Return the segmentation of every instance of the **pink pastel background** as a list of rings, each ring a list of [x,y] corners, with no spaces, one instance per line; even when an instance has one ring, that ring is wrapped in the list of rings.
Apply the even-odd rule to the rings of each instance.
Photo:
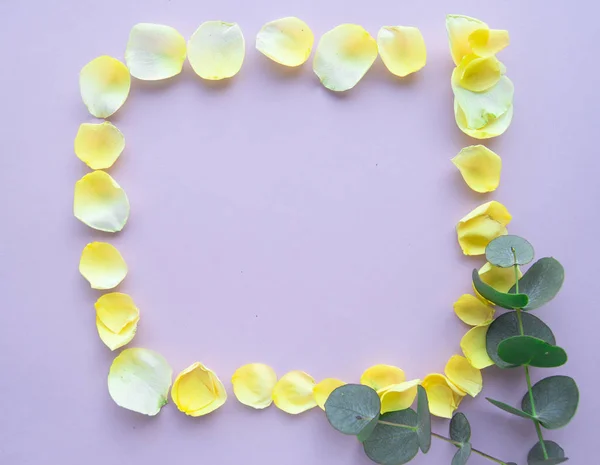
[[[479,204],[496,198],[515,215],[509,231],[528,237],[540,256],[553,255],[563,262],[568,274],[561,296],[537,314],[548,322],[571,357],[567,366],[555,371],[576,377],[581,389],[581,411],[568,428],[545,434],[562,445],[575,464],[590,463],[595,436],[591,413],[599,411],[597,329],[600,322],[597,300],[598,240],[599,161],[595,140],[598,130],[597,2],[588,1],[323,1],[73,0],[54,1],[4,0],[0,2],[1,91],[0,160],[2,227],[0,246],[0,463],[8,465],[43,464],[204,464],[367,465],[358,442],[333,431],[319,409],[294,417],[273,408],[259,412],[246,409],[231,396],[224,408],[198,420],[184,416],[170,403],[153,419],[118,408],[107,394],[106,377],[113,356],[95,333],[93,303],[100,293],[92,291],[76,270],[81,250],[91,240],[109,240],[121,250],[131,270],[120,290],[131,294],[143,313],[139,331],[132,345],[161,351],[177,372],[198,359],[214,369],[227,384],[233,371],[244,363],[260,361],[272,364],[280,375],[291,369],[303,369],[318,379],[331,376],[355,382],[364,368],[379,362],[400,365],[411,378],[442,370],[467,328],[453,315],[452,302],[470,289],[469,272],[484,260],[462,257],[453,229],[458,219]],[[73,184],[89,170],[73,154],[73,139],[80,123],[94,121],[80,100],[77,75],[84,64],[102,53],[122,58],[130,27],[138,22],[168,23],[188,38],[199,24],[212,18],[239,22],[247,39],[247,57],[240,75],[225,83],[201,82],[187,64],[179,77],[161,83],[133,82],[130,99],[112,120],[126,134],[127,149],[110,172],[128,192],[133,212],[123,233],[112,236],[89,229],[72,217]],[[507,134],[488,143],[504,160],[501,188],[489,196],[471,193],[449,160],[464,146],[474,143],[455,127],[449,78],[452,69],[444,24],[445,13],[468,14],[510,31],[512,44],[501,56],[516,87],[515,118]],[[418,25],[428,46],[428,65],[419,74],[400,81],[390,75],[379,59],[357,89],[339,96],[323,89],[309,63],[295,72],[275,66],[254,49],[254,35],[266,21],[289,15],[302,17],[318,36],[342,22],[360,23],[374,35],[381,25]],[[474,446],[520,465],[536,440],[533,425],[495,409],[482,398],[490,395],[516,404],[526,389],[522,371],[487,370],[483,395],[460,406],[472,421]],[[419,457],[414,464],[449,464],[453,447],[436,441],[429,455]],[[433,427],[445,434],[448,422],[438,421]],[[473,465],[487,463],[474,456]]]

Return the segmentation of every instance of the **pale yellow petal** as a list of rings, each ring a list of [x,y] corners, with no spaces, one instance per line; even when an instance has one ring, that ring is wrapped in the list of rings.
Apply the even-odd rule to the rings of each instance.
[[[397,26],[384,26],[379,31],[377,38],[378,50],[383,62],[391,73],[399,77],[403,77],[420,70],[425,66],[427,53],[424,39],[419,29],[415,27]]]
[[[80,91],[84,103],[92,115],[101,118],[105,118],[111,116],[123,105],[127,98],[130,90],[131,79],[129,71],[123,63],[113,57],[107,56],[100,56],[87,64],[83,67],[80,73]]]
[[[80,259],[79,270],[82,275],[90,284],[93,289],[105,290],[114,288],[121,283],[126,276],[128,271],[127,265],[119,251],[113,245],[103,242],[94,242],[88,244],[84,249]]]
[[[507,234],[506,226],[509,224],[512,218],[505,206],[496,201],[491,201],[478,207],[460,220],[457,225],[457,229],[458,241],[465,255],[481,255],[485,253],[485,249],[489,242],[497,237]]]
[[[179,410],[190,416],[196,417],[205,415],[212,412],[220,407],[226,402],[227,394],[223,384],[214,372],[199,362],[196,362],[184,370],[176,377],[171,394],[174,402]]]
[[[498,59],[494,56],[486,57],[482,58],[475,55],[466,55],[457,68],[456,73],[457,84],[463,88],[475,92],[482,92],[491,88],[497,84],[503,74],[504,69]]]
[[[83,176],[75,185],[74,198],[74,216],[88,226],[95,229],[107,232],[117,232],[122,230],[128,219],[130,207],[126,193],[110,175],[103,171],[94,171]]]
[[[378,53],[377,43],[363,27],[353,24],[344,24],[334,28],[323,35],[317,47],[313,63],[313,70],[325,87],[333,91],[345,91],[354,87],[362,78],[370,68],[377,57]]]
[[[448,35],[451,54],[455,64],[458,65],[464,56],[471,54],[472,51],[469,39],[472,33],[480,29],[488,29],[487,24],[477,19],[462,15],[446,15],[446,27]]]
[[[476,139],[490,139],[502,135],[509,127],[512,121],[514,110],[511,104],[506,112],[497,118],[492,119],[483,128],[475,129],[468,127],[466,117],[463,110],[455,99],[454,103],[455,119],[458,127],[466,134]]]
[[[471,365],[467,358],[459,355],[454,355],[449,360],[445,368],[445,373],[448,379],[460,389],[474,397],[481,392],[483,385],[482,375],[480,370]]]
[[[140,23],[133,26],[130,33],[125,53],[125,60],[132,76],[142,80],[160,80],[169,78],[180,73],[186,56],[186,42],[183,36],[175,29],[166,25],[146,23]]]
[[[462,400],[462,396],[458,394],[451,388],[447,378],[443,375],[435,373],[426,376],[421,384],[426,391],[428,399],[430,411],[432,415],[444,418],[451,418]]]
[[[299,414],[315,407],[317,403],[313,395],[313,390],[316,384],[314,380],[311,376],[304,372],[295,370],[287,373],[277,383],[273,392],[273,401],[278,408],[289,414]]]
[[[465,323],[472,326],[475,326],[487,324],[491,322],[494,316],[494,308],[473,295],[467,294],[463,294],[454,304],[454,310],[457,316]]]
[[[386,388],[377,391],[381,401],[381,414],[389,412],[407,409],[412,405],[417,395],[417,387],[421,382],[420,378],[392,385]]]
[[[460,344],[463,353],[469,362],[474,368],[481,369],[494,365],[494,363],[488,355],[486,347],[486,337],[489,324],[477,326],[469,330],[462,338]]]
[[[469,187],[475,191],[482,193],[494,191],[499,185],[502,166],[502,160],[495,152],[482,145],[474,145],[462,149],[452,160],[454,164],[459,170],[463,178]]]
[[[337,388],[341,386],[347,384],[342,381],[338,379],[332,378],[326,378],[314,386],[313,391],[313,395],[316,402],[319,407],[324,410],[326,401],[332,392]]]
[[[220,80],[233,77],[240,71],[245,57],[245,43],[243,34],[238,24],[219,21],[207,21],[196,30],[188,42],[188,59],[193,69],[201,78],[209,80]]]
[[[96,318],[96,325],[99,337],[106,346],[113,351],[126,345],[133,339],[137,331],[138,320],[133,321],[126,325],[120,332],[116,333],[112,331],[104,325],[100,319]]]
[[[469,35],[469,44],[473,53],[481,57],[488,57],[496,54],[509,45],[510,41],[508,31],[483,28],[476,30]]]
[[[298,18],[294,17],[286,17],[269,22],[264,25],[256,36],[256,49],[272,60],[285,66],[292,67],[296,67],[301,65],[306,62],[310,55],[314,41],[314,37],[313,33],[307,24]]]
[[[126,294],[117,292],[111,292],[103,295],[95,302],[96,316],[111,332],[118,333],[130,323],[139,320],[139,310],[130,296]]]
[[[497,290],[505,293],[509,291],[516,281],[514,268],[505,268],[495,267],[488,262],[478,271],[482,281]],[[519,277],[523,277],[519,267],[517,267],[517,273]]]
[[[81,124],[75,139],[74,146],[74,150],[77,157],[92,169],[105,169],[111,167],[121,154],[125,146],[125,139],[122,133],[111,123],[106,121],[98,124],[88,123]]]
[[[259,363],[251,363],[238,368],[232,376],[232,383],[235,396],[242,404],[258,409],[263,409],[272,404],[272,394],[277,381],[277,376],[273,368],[265,364]]]
[[[371,367],[364,371],[360,379],[360,383],[368,386],[377,391],[390,387],[390,386],[402,383],[407,379],[403,370],[395,366],[380,364]]]

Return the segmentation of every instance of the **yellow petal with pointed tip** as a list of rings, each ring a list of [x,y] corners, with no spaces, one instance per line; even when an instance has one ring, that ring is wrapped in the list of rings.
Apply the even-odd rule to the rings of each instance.
[[[432,415],[444,418],[452,418],[453,413],[458,408],[463,397],[450,387],[450,384],[444,375],[434,373],[426,376],[421,384],[426,391],[428,399],[430,411]]]
[[[346,91],[354,87],[362,78],[371,67],[378,54],[378,48],[376,42],[365,29],[358,25],[352,24],[344,24],[334,28],[323,35],[317,47],[313,63],[313,70],[325,87],[333,91]]]
[[[105,345],[113,351],[128,344],[134,338],[137,331],[138,321],[133,321],[125,326],[120,332],[116,333],[112,331],[107,327],[102,322],[99,318],[96,318],[96,325],[99,337]]]
[[[94,242],[88,244],[84,249],[80,259],[79,270],[82,275],[90,284],[93,289],[105,290],[114,288],[121,283],[126,276],[128,271],[127,265],[119,251],[113,245],[103,242]]]
[[[122,351],[114,360],[110,368],[108,379],[108,388],[110,395],[118,406],[147,415],[156,415],[168,401],[168,394],[172,378],[172,370],[167,361],[159,354],[151,350],[139,348],[133,348]]]
[[[467,294],[463,294],[454,304],[454,310],[457,316],[465,323],[472,326],[484,325],[489,323],[492,321],[494,314],[494,308],[473,295]]]
[[[474,191],[482,193],[494,191],[499,185],[502,166],[502,160],[495,152],[482,145],[475,145],[464,148],[451,160],[459,170],[463,178],[469,187]]]
[[[95,171],[85,175],[76,183],[74,193],[74,216],[88,226],[95,229],[107,232],[117,232],[122,230],[128,219],[130,207],[126,193],[110,175],[103,171]]]
[[[509,45],[510,41],[508,31],[483,28],[476,30],[469,35],[469,44],[473,53],[481,57],[488,57],[496,54]]]
[[[107,56],[100,56],[87,64],[83,67],[80,73],[80,91],[84,103],[92,115],[101,118],[105,118],[111,116],[123,105],[127,98],[130,90],[131,79],[129,71],[123,63],[113,57]]]
[[[427,53],[425,43],[422,35],[419,29],[415,27],[395,26],[384,26],[379,31],[377,38],[378,50],[383,62],[391,73],[399,77],[403,77],[418,71],[425,66]]]
[[[180,73],[186,56],[186,42],[183,36],[175,29],[166,25],[146,23],[140,23],[133,26],[130,33],[125,53],[125,60],[132,76],[142,80],[160,80],[172,77]]]
[[[512,217],[504,205],[496,201],[491,201],[476,208],[460,220],[457,225],[457,229],[458,241],[465,255],[481,255],[485,253],[485,249],[489,242],[497,237],[507,234],[506,226],[510,223]]]
[[[179,410],[190,416],[195,417],[202,416],[212,412],[220,407],[226,402],[227,394],[223,384],[214,372],[199,362],[196,362],[184,370],[176,377],[171,394],[173,400]]]
[[[306,62],[311,53],[314,41],[314,37],[313,33],[307,24],[298,18],[294,17],[287,17],[272,21],[264,25],[256,36],[256,49],[272,60],[285,66],[292,67],[296,67],[301,65]]]
[[[482,389],[483,383],[481,371],[470,364],[467,358],[459,355],[454,355],[449,360],[445,368],[445,373],[448,379],[460,389],[464,391],[473,397],[477,396]]]
[[[220,80],[233,77],[240,71],[245,57],[245,43],[243,34],[238,24],[219,21],[207,21],[196,30],[188,42],[188,59],[193,69],[201,78],[209,80]]]
[[[480,29],[489,29],[486,23],[474,18],[462,15],[446,15],[446,24],[451,54],[455,64],[457,65],[462,61],[463,57],[472,53],[472,51],[469,39],[472,33]]]
[[[417,395],[417,386],[421,383],[421,379],[415,379],[390,386],[381,390],[377,391],[381,401],[381,414],[389,412],[407,409],[412,405]]]
[[[317,403],[313,395],[313,390],[316,384],[314,379],[305,372],[296,370],[286,373],[277,383],[273,392],[273,401],[278,408],[289,414],[299,414],[315,407]]]
[[[106,121],[98,124],[88,123],[81,124],[75,139],[74,146],[74,150],[77,157],[92,169],[105,169],[111,167],[121,154],[125,146],[125,139],[122,133],[111,123]]]
[[[497,118],[492,118],[484,127],[477,129],[470,128],[467,124],[467,120],[463,110],[455,99],[454,103],[455,119],[458,127],[466,134],[476,139],[487,139],[496,137],[502,135],[509,127],[512,121],[514,111],[512,104],[505,113]]]
[[[337,388],[341,386],[347,384],[342,381],[338,379],[332,378],[326,378],[314,386],[313,391],[313,395],[316,402],[319,407],[324,410],[326,401],[332,392]]]
[[[402,383],[407,379],[403,370],[397,367],[389,365],[380,364],[371,367],[364,371],[360,379],[360,383],[368,386],[377,391],[390,387],[390,386]]]
[[[516,281],[514,268],[502,268],[493,266],[489,262],[482,266],[479,272],[482,281],[497,290],[505,293],[509,291]],[[522,273],[519,267],[517,267],[517,272],[519,279],[522,277]]]
[[[486,337],[489,324],[477,326],[469,330],[462,338],[460,344],[463,353],[469,362],[474,368],[481,369],[494,365],[494,363],[488,355],[486,347]]]
[[[491,88],[497,84],[503,74],[504,69],[498,59],[494,56],[482,58],[475,55],[466,55],[457,68],[456,74],[457,84],[463,88],[475,92],[482,92]]]
[[[271,405],[273,390],[277,382],[277,376],[273,368],[265,364],[259,363],[251,363],[238,368],[232,376],[232,383],[235,396],[241,403],[256,409],[263,409]]]
[[[112,351],[130,342],[133,338],[136,332],[140,316],[139,311],[132,299],[129,295],[123,293],[113,292],[101,296],[95,304],[97,329],[101,339]]]

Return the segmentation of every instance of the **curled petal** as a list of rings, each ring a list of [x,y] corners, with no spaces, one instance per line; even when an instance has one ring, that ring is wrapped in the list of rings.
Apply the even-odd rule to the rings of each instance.
[[[463,294],[454,304],[454,310],[457,316],[465,323],[469,325],[474,326],[489,324],[492,320],[494,315],[494,308],[478,298],[469,294]]]
[[[169,78],[180,73],[186,56],[186,42],[182,35],[174,28],[165,25],[146,23],[135,24],[130,33],[125,53],[125,60],[132,76],[142,80],[160,80]]]
[[[112,350],[122,347],[131,341],[135,335],[140,316],[139,311],[132,299],[129,295],[116,292],[102,295],[95,303],[96,315],[96,322],[99,335],[102,341]]]
[[[219,21],[207,21],[196,30],[188,42],[188,59],[193,69],[201,78],[209,80],[220,80],[233,77],[240,71],[245,57],[245,43],[243,34],[238,24]]]
[[[463,57],[472,53],[472,49],[469,40],[473,32],[482,29],[489,29],[486,23],[474,18],[462,15],[446,15],[446,24],[451,54],[455,64],[457,65],[462,61]]]
[[[171,385],[172,375],[172,370],[167,361],[159,354],[151,350],[139,348],[133,348],[122,351],[114,360],[110,368],[108,379],[108,388],[110,395],[118,406],[147,415],[156,415],[167,402],[169,389]]]
[[[455,99],[454,103],[455,119],[458,127],[466,134],[476,139],[488,139],[502,135],[508,128],[512,122],[513,112],[513,107],[511,104],[506,112],[497,118],[493,118],[489,120],[488,124],[478,129],[470,128],[467,123],[467,119],[464,111]]]
[[[296,67],[301,65],[306,62],[311,53],[314,41],[314,37],[313,33],[307,24],[298,18],[294,17],[287,17],[272,21],[264,25],[256,36],[256,49],[272,60],[285,66],[292,67]]]
[[[407,409],[413,404],[417,394],[417,386],[421,383],[421,379],[415,379],[390,386],[384,389],[377,391],[381,401],[381,414],[389,412]]]
[[[457,84],[463,88],[475,92],[483,92],[495,86],[499,81],[505,70],[499,60],[494,56],[482,58],[475,55],[466,55],[457,68],[456,73]]]
[[[263,409],[271,405],[273,390],[277,382],[277,376],[273,368],[265,364],[259,363],[251,363],[238,368],[232,376],[232,383],[235,396],[241,403],[256,409]]]
[[[459,170],[463,178],[469,187],[474,191],[482,193],[494,191],[499,185],[502,166],[502,160],[495,152],[482,145],[474,145],[462,149],[452,160],[454,164]]]
[[[314,379],[305,372],[295,370],[287,373],[277,383],[273,392],[273,401],[278,408],[289,414],[298,414],[313,408],[318,405],[313,395],[313,390],[316,384]]]
[[[171,394],[173,400],[179,410],[190,416],[195,417],[202,416],[212,412],[222,406],[225,402],[227,398],[227,393],[221,381],[214,372],[199,362],[195,362],[179,374],[175,380]]]
[[[129,71],[123,63],[113,57],[107,56],[100,56],[87,64],[83,67],[80,73],[80,91],[84,103],[92,115],[101,118],[105,118],[111,116],[123,105],[127,98],[130,90],[131,79]]]
[[[448,379],[460,389],[464,391],[468,394],[474,397],[481,392],[483,385],[481,371],[470,364],[467,358],[458,355],[454,355],[449,360],[445,368],[445,373]]]
[[[395,26],[383,26],[378,33],[377,41],[379,53],[384,63],[390,72],[396,76],[403,77],[418,71],[424,67],[426,63],[426,46],[422,35],[419,29],[415,27]]]
[[[421,384],[426,391],[428,399],[431,414],[443,418],[452,418],[453,413],[458,407],[462,400],[463,396],[457,393],[452,384],[444,375],[435,373],[426,376]]]
[[[465,255],[481,255],[485,253],[485,249],[489,242],[497,237],[507,234],[506,226],[510,223],[512,217],[504,205],[496,201],[491,201],[478,207],[460,220],[457,226],[458,241]]]
[[[353,24],[344,24],[334,28],[323,35],[317,47],[313,63],[313,70],[325,87],[333,91],[345,91],[354,87],[362,78],[370,68],[377,57],[378,53],[377,43],[363,27]]]
[[[515,283],[516,281],[514,268],[505,268],[495,267],[488,262],[479,270],[479,274],[483,282],[491,286],[495,289],[501,292],[507,293]],[[521,279],[522,273],[519,267],[517,267],[517,274]]]
[[[113,351],[128,344],[136,336],[138,321],[134,321],[126,325],[120,332],[116,333],[112,331],[103,324],[102,321],[96,318],[96,325],[98,334],[103,343]]]
[[[330,394],[337,388],[341,386],[347,384],[342,381],[338,379],[332,378],[326,378],[314,386],[313,391],[313,395],[316,402],[319,407],[324,410],[325,408],[325,404]]]
[[[128,219],[130,207],[126,193],[110,175],[103,171],[94,171],[83,176],[75,185],[74,198],[74,216],[88,226],[94,229],[109,232],[117,232],[122,230]]]
[[[93,169],[105,169],[111,167],[121,154],[125,146],[125,139],[122,133],[111,123],[106,121],[98,124],[88,123],[81,124],[75,139],[74,146],[75,153],[80,160]]]
[[[88,244],[84,249],[80,259],[79,270],[82,275],[90,284],[93,289],[105,290],[114,288],[121,283],[126,276],[128,271],[127,265],[119,251],[115,247],[108,243],[102,242],[94,242]]]
[[[489,324],[477,326],[469,330],[462,338],[460,344],[463,353],[469,362],[474,368],[481,369],[494,365],[494,363],[488,355],[486,347],[486,337]]]
[[[468,39],[472,52],[478,56],[483,57],[493,56],[509,45],[510,41],[508,31],[483,28],[484,29],[478,29],[471,33]]]
[[[390,386],[402,383],[407,379],[403,370],[397,367],[389,365],[380,364],[371,367],[364,371],[360,379],[360,383],[368,386],[377,391],[390,387]]]

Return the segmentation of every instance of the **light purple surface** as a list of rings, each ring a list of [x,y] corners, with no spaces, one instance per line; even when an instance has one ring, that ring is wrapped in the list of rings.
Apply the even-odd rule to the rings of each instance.
[[[256,0],[251,2],[179,0],[31,1],[0,1],[1,92],[2,104],[0,187],[2,194],[0,350],[0,463],[8,465],[43,464],[204,464],[367,465],[357,441],[334,432],[319,409],[294,417],[272,408],[257,413],[242,406],[232,396],[221,410],[199,420],[184,416],[170,402],[155,419],[117,408],[108,395],[105,378],[114,355],[99,340],[95,329],[93,303],[100,293],[90,290],[76,268],[81,250],[91,240],[109,240],[121,250],[131,270],[120,290],[131,294],[143,313],[138,333],[131,346],[151,347],[167,357],[176,373],[198,359],[217,371],[231,393],[229,379],[236,367],[255,360],[272,364],[280,375],[299,368],[319,379],[331,376],[354,382],[371,363],[399,364],[411,378],[442,370],[467,328],[453,315],[452,302],[470,289],[469,272],[484,260],[463,257],[456,242],[454,223],[474,207],[493,198],[504,203],[515,217],[509,231],[528,237],[540,256],[553,255],[563,262],[568,274],[562,294],[537,314],[549,323],[571,360],[558,371],[575,377],[581,388],[581,410],[567,429],[545,433],[564,447],[574,464],[589,463],[595,438],[591,413],[600,409],[598,398],[597,303],[598,238],[598,124],[597,7],[595,2],[503,1],[306,1]],[[126,151],[110,172],[129,194],[133,213],[123,233],[113,236],[91,231],[72,217],[72,185],[88,170],[73,154],[73,139],[80,123],[94,121],[79,99],[78,70],[101,53],[122,58],[130,27],[137,22],[169,23],[188,38],[200,23],[211,18],[238,22],[246,35],[247,55],[241,73],[228,83],[210,84],[197,79],[187,63],[180,77],[156,84],[134,81],[128,102],[112,119],[127,137]],[[516,87],[515,117],[509,132],[488,144],[504,158],[501,187],[491,196],[471,193],[449,160],[464,146],[474,143],[455,127],[449,78],[452,68],[444,25],[445,13],[468,14],[510,31],[512,44],[501,56]],[[378,61],[356,89],[340,96],[323,89],[309,63],[296,72],[276,67],[254,49],[254,36],[264,22],[290,14],[303,18],[318,36],[344,21],[360,23],[374,35],[382,24],[416,25],[422,30],[428,49],[428,65],[416,76],[398,82]],[[487,370],[483,395],[460,406],[472,419],[474,447],[521,464],[536,439],[532,424],[500,412],[483,399],[489,396],[516,403],[526,389],[522,371]],[[436,441],[429,455],[419,457],[414,464],[449,464],[453,447]],[[438,421],[434,429],[445,434],[447,422]],[[490,463],[474,456],[472,464]]]

